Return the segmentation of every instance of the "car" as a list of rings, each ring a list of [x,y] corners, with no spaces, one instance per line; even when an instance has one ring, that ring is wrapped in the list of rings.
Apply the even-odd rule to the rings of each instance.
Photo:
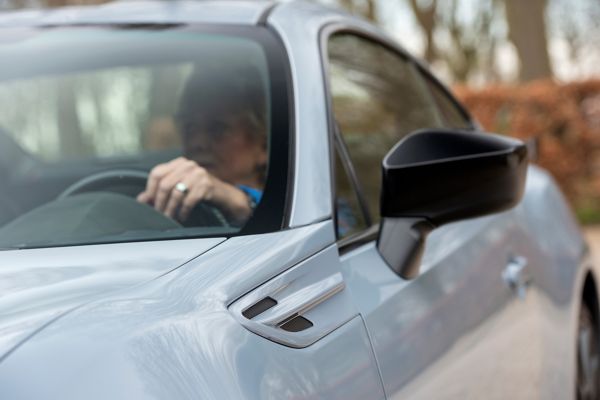
[[[1,13],[0,22],[0,399],[331,399],[598,398],[599,353],[597,279],[586,243],[561,192],[548,172],[529,163],[530,146],[518,140],[486,132],[424,65],[376,27],[349,14],[307,2],[155,2],[141,1]]]

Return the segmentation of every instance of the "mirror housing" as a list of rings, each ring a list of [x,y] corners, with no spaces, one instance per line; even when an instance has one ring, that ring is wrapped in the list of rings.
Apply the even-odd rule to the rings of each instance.
[[[379,251],[390,267],[403,278],[410,279],[417,275],[427,233],[437,227],[455,221],[482,216],[512,208],[521,200],[524,190],[528,162],[526,145],[518,140],[493,134],[470,131],[437,129],[416,131],[397,143],[383,159],[381,206],[382,221],[377,244]]]

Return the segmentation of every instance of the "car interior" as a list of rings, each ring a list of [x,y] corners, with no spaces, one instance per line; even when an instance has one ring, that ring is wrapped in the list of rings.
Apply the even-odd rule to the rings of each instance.
[[[0,69],[0,102],[6,105],[0,112],[0,248],[42,247],[56,245],[205,236],[229,235],[242,229],[228,221],[219,209],[207,202],[198,203],[185,221],[172,220],[146,204],[137,203],[136,198],[146,187],[148,175],[153,168],[184,155],[176,115],[186,82],[198,67],[212,65],[205,60],[214,60],[219,66],[225,59],[233,66],[250,64],[262,75],[266,69],[264,55],[254,42],[245,38],[205,36],[197,33],[153,33],[153,40],[146,40],[149,33],[127,28],[108,30],[90,28],[80,31],[87,39],[80,41],[66,29],[24,33],[17,51],[10,47],[0,48],[0,58],[10,61]],[[228,73],[219,71],[220,81],[229,82]],[[264,91],[264,75],[258,86]]]
[[[25,247],[25,243],[35,243],[36,247],[43,246],[50,235],[53,241],[66,241],[83,244],[92,237],[104,236],[107,242],[117,239],[133,239],[143,231],[146,236],[154,231],[162,237],[210,235],[232,231],[215,208],[205,204],[198,205],[184,226],[147,207],[137,203],[134,198],[145,188],[147,175],[151,168],[181,155],[181,149],[168,149],[129,156],[83,159],[49,163],[38,159],[21,148],[3,129],[0,133],[0,185],[3,189],[0,193],[0,247]],[[102,224],[81,224],[85,220],[102,220]],[[195,229],[181,229],[186,227],[195,227]]]

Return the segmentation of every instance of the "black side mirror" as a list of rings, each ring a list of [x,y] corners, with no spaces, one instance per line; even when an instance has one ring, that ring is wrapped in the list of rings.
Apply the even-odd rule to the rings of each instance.
[[[512,208],[521,200],[524,189],[527,169],[527,147],[521,141],[493,134],[466,131],[437,129],[418,131],[401,140],[383,159],[383,179],[381,199],[381,210],[382,220],[378,240],[378,249],[390,267],[402,277],[409,279],[417,276],[426,235],[434,228],[453,221],[482,216]]]

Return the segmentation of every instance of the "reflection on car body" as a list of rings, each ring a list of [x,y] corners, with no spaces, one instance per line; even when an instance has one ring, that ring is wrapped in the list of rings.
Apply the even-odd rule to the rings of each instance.
[[[547,172],[527,163],[527,150],[520,141],[481,132],[470,116],[425,66],[371,25],[356,18],[309,3],[229,2],[120,3],[37,12],[0,13],[0,99],[0,282],[0,398],[112,399],[131,398],[191,399],[324,398],[331,399],[596,398],[598,377],[598,310],[596,282],[583,239],[559,190]]]

